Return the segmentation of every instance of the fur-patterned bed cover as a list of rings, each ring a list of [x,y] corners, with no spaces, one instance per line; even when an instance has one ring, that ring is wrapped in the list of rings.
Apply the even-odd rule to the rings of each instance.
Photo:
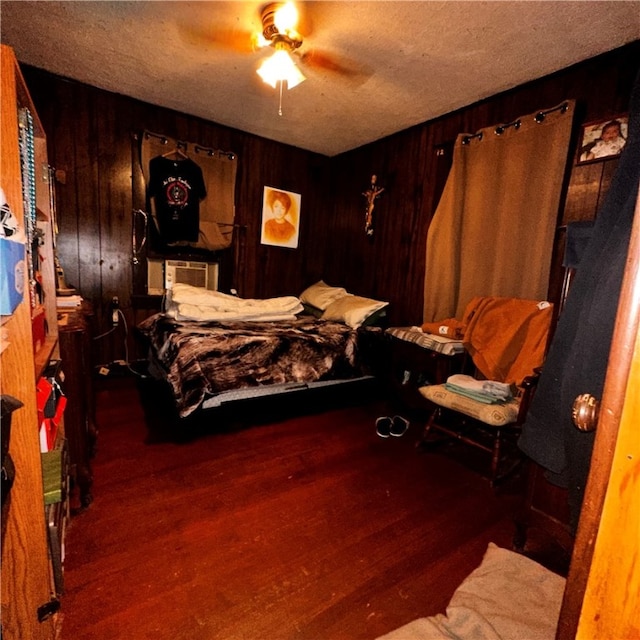
[[[194,412],[206,398],[231,390],[289,383],[308,383],[324,380],[351,379],[371,373],[370,356],[364,346],[373,333],[381,333],[381,329],[376,327],[353,329],[342,323],[322,320],[309,316],[301,316],[289,321],[251,322],[178,321],[161,314],[155,314],[141,323],[138,328],[149,341],[150,355],[161,368],[172,389],[180,416],[185,417]]]

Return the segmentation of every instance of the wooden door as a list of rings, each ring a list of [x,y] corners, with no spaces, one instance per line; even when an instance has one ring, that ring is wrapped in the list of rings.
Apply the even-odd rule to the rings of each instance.
[[[638,432],[640,421],[640,229],[640,195],[636,207],[632,233],[596,433],[593,456],[557,633],[557,640],[579,639],[584,640],[606,639],[627,640],[640,638],[640,436]]]

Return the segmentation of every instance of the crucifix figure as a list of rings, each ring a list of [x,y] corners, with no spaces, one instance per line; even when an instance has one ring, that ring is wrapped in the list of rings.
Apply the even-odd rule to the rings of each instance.
[[[376,186],[377,179],[377,175],[372,175],[370,188],[362,194],[367,198],[367,206],[365,228],[366,235],[373,236],[373,212],[375,204],[375,201],[384,190],[384,188]]]

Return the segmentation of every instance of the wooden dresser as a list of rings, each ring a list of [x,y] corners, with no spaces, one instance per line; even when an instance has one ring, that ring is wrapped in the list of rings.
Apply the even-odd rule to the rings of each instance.
[[[68,443],[70,467],[72,483],[72,509],[76,510],[86,508],[92,502],[92,479],[91,460],[95,451],[97,432],[95,421],[93,378],[91,359],[93,312],[90,303],[84,302],[80,307],[73,309],[58,309],[58,319],[59,345],[64,374],[63,390],[68,399],[65,415],[65,433]]]

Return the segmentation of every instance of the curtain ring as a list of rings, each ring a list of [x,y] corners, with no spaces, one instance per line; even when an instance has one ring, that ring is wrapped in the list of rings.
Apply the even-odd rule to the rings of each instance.
[[[521,125],[521,120],[519,119],[510,123],[499,125],[495,128],[494,133],[497,135],[502,135],[508,127],[513,126],[517,131]]]
[[[481,141],[483,138],[483,134],[484,133],[480,132],[479,133],[472,135],[468,135],[464,137],[463,136],[462,143],[464,145],[468,145],[470,141],[474,138],[479,138],[477,139]]]

